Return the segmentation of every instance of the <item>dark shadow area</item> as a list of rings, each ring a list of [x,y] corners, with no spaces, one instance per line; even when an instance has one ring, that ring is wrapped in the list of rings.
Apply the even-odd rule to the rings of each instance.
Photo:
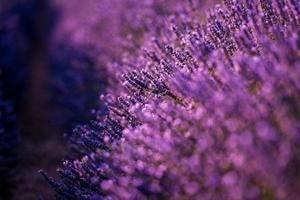
[[[98,106],[98,91],[105,90],[105,79],[104,72],[99,73],[92,55],[87,53],[84,48],[80,49],[69,42],[54,43],[55,39],[54,32],[63,12],[52,5],[52,1],[44,0],[16,0],[14,1],[0,1],[0,54],[1,78],[0,105],[1,109],[0,122],[0,170],[1,188],[0,199],[6,200],[13,199],[35,199],[41,194],[48,199],[54,199],[54,193],[37,171],[42,168],[48,171],[52,176],[56,177],[56,169],[60,164],[67,150],[64,134],[70,132],[74,124],[85,122],[90,115],[90,110]]]

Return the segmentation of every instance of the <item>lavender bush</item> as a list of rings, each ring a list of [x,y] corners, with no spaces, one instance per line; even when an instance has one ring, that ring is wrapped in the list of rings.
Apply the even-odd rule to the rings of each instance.
[[[178,1],[160,1],[150,2],[128,0],[124,1],[117,0],[100,2],[96,0],[92,0],[83,5],[80,3],[75,3],[71,4],[67,1],[56,2],[58,9],[62,13],[57,24],[57,28],[54,32],[54,40],[52,60],[50,64],[50,84],[51,102],[55,104],[56,110],[53,115],[56,123],[64,126],[65,131],[78,124],[88,121],[91,117],[91,110],[100,106],[102,110],[97,113],[104,113],[103,105],[99,105],[98,95],[105,92],[106,85],[110,85],[110,92],[114,93],[113,89],[120,90],[116,85],[115,68],[105,67],[104,63],[111,62],[119,63],[124,61],[119,58],[121,53],[133,55],[143,39],[151,30],[149,27],[153,25],[155,20],[157,27],[163,23],[163,17],[168,15],[173,10],[178,9]]]
[[[107,113],[104,117],[96,114],[96,119],[87,125],[76,128],[71,139],[73,146],[84,158],[72,161],[66,161],[58,171],[61,177],[59,181],[54,180],[41,170],[41,173],[56,190],[58,199],[297,199],[299,192],[299,160],[300,74],[299,70],[300,24],[300,2],[280,0],[225,0],[223,4],[209,10],[206,20],[204,24],[193,3],[166,18],[155,30],[151,30],[152,39],[144,39],[143,48],[137,50],[137,55],[124,54],[122,61],[110,66],[120,78],[121,86],[102,98],[107,103]]]

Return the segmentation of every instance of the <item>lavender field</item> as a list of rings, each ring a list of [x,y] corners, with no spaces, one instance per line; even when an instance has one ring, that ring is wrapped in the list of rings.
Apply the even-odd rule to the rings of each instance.
[[[294,0],[71,0],[2,0],[0,7],[0,200],[53,200],[174,200],[300,200],[300,1]]]

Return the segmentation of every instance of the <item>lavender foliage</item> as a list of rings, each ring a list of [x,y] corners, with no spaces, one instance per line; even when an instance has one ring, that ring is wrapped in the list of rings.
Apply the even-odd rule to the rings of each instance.
[[[157,25],[162,23],[163,17],[168,15],[170,11],[178,8],[179,1],[160,1],[148,2],[127,0],[123,1],[117,0],[100,2],[92,0],[83,5],[77,3],[71,4],[67,1],[63,1],[57,2],[65,12],[60,23],[57,24],[57,29],[55,32],[55,43],[52,58],[50,73],[51,89],[50,87],[51,101],[55,103],[56,112],[53,117],[56,123],[64,126],[64,130],[68,131],[77,124],[80,124],[91,119],[91,112],[92,108],[101,107],[97,114],[104,113],[105,109],[103,105],[99,105],[98,96],[101,93],[105,93],[105,89],[108,84],[112,90],[116,82],[114,67],[105,69],[104,66],[108,61],[122,62],[119,55],[125,53],[134,54],[144,37],[150,31],[154,21]],[[87,14],[94,10],[93,19],[87,19]],[[93,46],[93,53],[91,53],[91,46]],[[122,12],[127,9],[126,13]]]
[[[61,179],[56,181],[40,171],[56,191],[58,199],[291,199],[297,199],[299,186],[299,160],[300,76],[299,67],[300,29],[299,2],[291,0],[224,0],[224,4],[217,6],[209,11],[206,22],[202,23],[196,10],[189,6],[164,20],[162,26],[151,32],[152,40],[145,40],[142,49],[138,50],[138,56],[125,54],[123,61],[111,66],[118,73],[123,89],[116,89],[113,94],[101,97],[107,104],[107,116],[99,116],[90,125],[80,126],[74,130],[73,144],[75,149],[82,154],[84,158],[73,161],[65,161],[62,168],[58,169]]]

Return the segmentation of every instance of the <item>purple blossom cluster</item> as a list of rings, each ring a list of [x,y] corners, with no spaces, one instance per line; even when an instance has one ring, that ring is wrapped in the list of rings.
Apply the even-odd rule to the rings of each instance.
[[[135,53],[125,52],[121,60],[110,65],[108,70],[119,78],[119,84],[112,89],[110,94],[101,96],[101,100],[106,102],[106,115],[94,110],[95,118],[89,124],[75,128],[70,139],[73,148],[83,159],[66,160],[58,171],[61,178],[57,182],[41,170],[43,175],[56,191],[58,199],[297,199],[300,184],[299,180],[300,110],[300,53],[300,3],[294,0],[224,0],[223,5],[218,5],[209,10],[205,22],[197,9],[199,5],[192,1],[182,9],[176,10],[167,17],[160,17],[159,22],[151,21],[148,32],[144,37],[142,48],[136,45]]]
[[[144,124],[135,129],[126,129],[122,140],[114,144],[111,153],[100,151],[83,160],[75,165],[82,174],[86,174],[85,167],[101,158],[102,162],[98,162],[97,174],[88,178],[92,180],[103,175],[109,178],[97,182],[106,195],[113,199],[261,199],[297,199],[299,183],[299,132],[299,68],[299,60],[289,60],[289,54],[297,57],[297,49],[294,45],[299,38],[291,36],[290,40],[284,44],[267,44],[273,49],[273,53],[262,46],[263,56],[251,57],[241,55],[233,61],[237,71],[232,71],[230,64],[225,64],[218,59],[213,73],[206,71],[185,75],[181,74],[175,78],[173,88],[186,100],[187,107],[176,104],[167,100],[150,102],[143,110],[133,108]],[[218,82],[212,75],[217,73],[220,78]],[[279,57],[280,63],[274,58]]]
[[[87,123],[92,117],[91,110],[96,108],[98,114],[104,115],[105,109],[99,101],[98,96],[101,93],[105,93],[108,82],[112,90],[117,81],[115,75],[115,69],[105,68],[106,63],[111,61],[120,62],[119,54],[126,52],[132,54],[138,49],[144,35],[149,34],[150,26],[155,20],[156,24],[161,24],[163,17],[169,14],[173,10],[177,9],[179,0],[171,3],[171,1],[136,1],[130,0],[122,1],[118,0],[110,1],[89,0],[84,6],[76,1],[71,4],[67,1],[63,1],[55,2],[61,14],[57,23],[57,27],[54,33],[54,43],[51,57],[50,70],[50,99],[55,108],[51,115],[51,120],[57,124],[63,126],[64,131],[69,131],[77,124]],[[126,9],[126,13],[122,12]]]

